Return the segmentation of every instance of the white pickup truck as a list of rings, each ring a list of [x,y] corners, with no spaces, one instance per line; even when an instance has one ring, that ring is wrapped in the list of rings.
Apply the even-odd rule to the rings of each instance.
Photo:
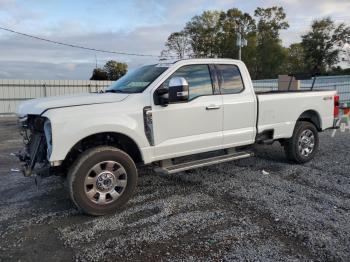
[[[57,175],[67,176],[68,188],[72,199],[78,208],[91,215],[103,215],[120,209],[131,197],[137,183],[137,166],[153,165],[157,172],[169,174],[190,169],[252,156],[250,146],[256,143],[270,144],[278,140],[284,148],[288,159],[297,163],[305,163],[313,158],[319,145],[318,133],[326,129],[333,128],[339,111],[338,102],[339,98],[334,91],[280,91],[260,93],[255,92],[247,69],[243,62],[229,59],[188,59],[169,64],[147,65],[130,72],[102,92],[98,93],[38,99],[28,101],[20,105],[18,113],[26,148],[17,154],[23,165],[22,171],[26,177],[33,174],[42,176]]]

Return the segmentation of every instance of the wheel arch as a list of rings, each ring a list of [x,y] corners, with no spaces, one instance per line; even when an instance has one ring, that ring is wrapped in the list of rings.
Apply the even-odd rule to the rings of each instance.
[[[318,131],[322,131],[322,123],[321,118],[318,112],[314,110],[307,110],[302,113],[297,120],[298,121],[304,121],[309,122],[315,125],[315,126]]]
[[[135,163],[143,162],[142,152],[140,148],[136,142],[131,138],[127,135],[117,132],[98,132],[100,133],[91,134],[83,138],[77,142],[75,144],[69,151],[66,157],[63,162],[63,165],[68,167],[74,162],[81,153],[89,149],[94,147],[103,145],[110,146],[117,148],[125,152],[132,158]]]

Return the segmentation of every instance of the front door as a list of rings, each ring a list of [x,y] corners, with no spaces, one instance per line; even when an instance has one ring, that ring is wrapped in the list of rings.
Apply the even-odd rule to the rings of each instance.
[[[152,111],[153,119],[154,141],[154,160],[170,158],[179,156],[220,149],[222,145],[223,112],[222,95],[213,95],[213,86],[208,65],[198,64],[182,66],[172,74],[162,85],[162,87],[168,88],[169,80],[173,77],[184,77],[189,84],[189,100],[185,102],[171,103],[165,107],[154,105]]]

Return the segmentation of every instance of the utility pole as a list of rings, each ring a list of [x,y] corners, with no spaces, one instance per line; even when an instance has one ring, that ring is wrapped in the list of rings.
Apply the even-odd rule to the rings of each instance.
[[[241,29],[240,25],[238,28],[237,39],[237,45],[239,49],[238,58],[240,61],[241,59],[241,54],[242,40],[242,36],[240,28]]]
[[[236,46],[237,46],[239,51],[238,54],[238,59],[241,60],[242,58],[242,47],[247,46],[247,40],[242,37],[242,28],[240,24],[238,24],[238,28],[236,38]]]

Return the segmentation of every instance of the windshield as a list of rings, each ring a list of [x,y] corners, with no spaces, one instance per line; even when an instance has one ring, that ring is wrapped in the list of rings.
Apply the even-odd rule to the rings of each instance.
[[[166,67],[162,67],[155,65],[148,65],[136,69],[131,71],[119,79],[106,89],[106,92],[134,93],[138,93],[142,92],[159,76],[168,68]]]

